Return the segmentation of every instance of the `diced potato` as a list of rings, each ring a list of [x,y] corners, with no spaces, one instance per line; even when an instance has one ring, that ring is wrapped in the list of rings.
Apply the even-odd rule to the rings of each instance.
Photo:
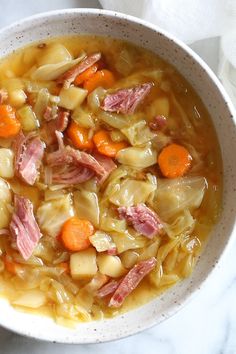
[[[71,86],[67,89],[62,89],[60,92],[60,106],[66,109],[73,110],[78,106],[81,105],[85,98],[86,98],[88,91],[80,88]]]
[[[98,267],[100,272],[101,273],[109,276],[114,278],[119,277],[125,274],[126,270],[123,266],[119,257],[106,254],[99,254],[97,258]]]
[[[12,196],[9,185],[4,179],[0,178],[0,200],[5,201],[10,203],[12,199]]]
[[[11,216],[7,206],[7,202],[2,200],[0,200],[0,229],[8,227],[10,220],[10,218]]]
[[[18,107],[16,108],[23,106],[25,104],[27,97],[25,93],[22,89],[16,89],[12,91],[9,91],[9,103],[15,107]]]
[[[74,111],[72,115],[72,119],[81,126],[88,129],[91,128],[93,128],[95,125],[91,114],[83,109],[79,106]]]
[[[83,251],[78,252],[74,253],[70,256],[70,270],[72,278],[76,279],[92,277],[93,276],[97,273],[96,252],[95,248],[90,248]]]
[[[32,308],[38,308],[46,304],[47,299],[45,293],[40,290],[36,289],[32,289],[32,290],[25,292],[16,299],[13,303],[15,305],[27,307]]]
[[[0,177],[7,178],[12,178],[14,175],[14,164],[13,162],[14,158],[14,154],[12,150],[10,149],[4,148],[0,148]]]
[[[39,127],[39,123],[37,119],[35,114],[32,109],[29,105],[25,105],[17,111],[20,122],[23,130],[28,132],[36,129]]]

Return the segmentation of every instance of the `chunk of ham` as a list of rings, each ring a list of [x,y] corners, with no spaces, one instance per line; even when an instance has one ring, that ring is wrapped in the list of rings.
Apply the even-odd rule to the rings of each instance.
[[[111,280],[97,291],[97,297],[101,298],[105,297],[114,293],[118,287],[120,283],[120,281],[116,280]]]
[[[34,134],[29,134],[25,137],[22,131],[17,137],[14,145],[15,155],[15,172],[18,177],[25,182],[30,185],[34,184],[37,178],[38,174],[38,170],[40,166],[43,157],[44,151],[44,145],[40,138],[35,136]]]
[[[166,127],[167,123],[167,120],[165,116],[161,115],[157,115],[156,118],[155,116],[151,122],[149,122],[149,127],[153,130],[158,131],[156,130],[161,130]]]
[[[6,89],[0,89],[0,104],[3,104],[8,98],[8,93]]]
[[[132,224],[132,225],[137,232],[145,236],[150,239],[151,239],[162,230],[163,226],[160,220],[156,214],[149,208],[144,204],[138,204],[137,206],[125,207],[120,207],[118,208],[119,218],[127,220],[128,223]]]
[[[113,172],[117,167],[117,166],[111,158],[100,154],[98,153],[93,153],[93,156],[104,169],[104,173],[102,176],[98,176],[98,182],[101,184],[107,179],[111,172]]]
[[[41,135],[42,139],[46,142],[47,145],[50,145],[56,142],[56,131],[63,132],[66,130],[67,126],[68,126],[70,113],[68,111],[60,110],[54,118],[50,118],[51,111],[51,107],[47,107],[45,111],[44,116],[45,120],[48,122],[44,124],[41,130]]]
[[[29,199],[15,194],[14,202],[15,210],[12,217],[10,224],[10,231],[13,237],[16,242],[17,247],[20,253],[25,260],[29,259],[32,254],[34,249],[38,243],[41,236],[40,230],[34,216],[33,211],[33,206]]]
[[[116,166],[110,158],[102,157],[97,154],[96,153],[95,157],[85,152],[77,150],[69,146],[64,147],[62,142],[63,141],[59,140],[60,147],[57,151],[47,154],[47,165],[53,168],[52,177],[52,181],[56,183],[71,184],[81,183],[86,181],[96,176],[99,182],[102,183]]]
[[[152,271],[156,265],[157,261],[153,256],[152,258],[148,259],[149,260],[142,261],[135,265],[126,275],[119,284],[111,298],[109,302],[109,307],[115,307],[117,308],[121,306],[128,295],[137,287],[144,277]],[[100,291],[101,292],[102,288]]]
[[[82,73],[93,65],[101,59],[101,53],[98,52],[86,57],[79,63],[74,66],[63,74],[57,79],[57,83],[59,84],[63,84],[64,89],[65,88],[69,88],[70,86],[74,81],[78,75]]]
[[[153,85],[152,83],[145,83],[143,84],[137,85],[131,88],[123,89],[117,91],[113,93],[107,95],[103,101],[101,108],[106,111],[127,114],[133,114],[139,104],[140,104],[150,91]]]

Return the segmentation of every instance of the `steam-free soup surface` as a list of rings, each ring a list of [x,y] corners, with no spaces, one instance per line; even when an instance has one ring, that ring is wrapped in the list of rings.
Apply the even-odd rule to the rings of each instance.
[[[47,40],[16,51],[0,62],[0,292],[16,309],[48,314],[63,325],[113,316],[145,303],[192,273],[199,254],[212,227],[217,221],[221,202],[221,159],[218,141],[206,108],[191,87],[174,68],[151,52],[122,41],[92,36],[78,36]]]

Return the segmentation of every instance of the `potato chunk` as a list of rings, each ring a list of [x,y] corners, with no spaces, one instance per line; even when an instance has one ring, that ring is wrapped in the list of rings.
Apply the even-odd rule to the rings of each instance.
[[[64,108],[66,109],[73,110],[77,107],[82,104],[87,95],[87,90],[72,86],[67,89],[62,89],[60,92],[60,101],[59,105]]]
[[[90,248],[83,251],[78,252],[74,253],[70,256],[70,269],[72,278],[77,279],[86,278],[94,276],[97,272],[96,254],[96,250],[94,248]]]
[[[14,164],[13,162],[14,158],[14,154],[12,150],[10,149],[4,148],[0,148],[0,177],[7,178],[12,178],[14,175]]]
[[[98,254],[97,260],[100,273],[107,275],[114,278],[119,277],[125,274],[126,271],[122,264],[120,259],[118,256],[114,256],[106,254],[100,254],[99,256]]]

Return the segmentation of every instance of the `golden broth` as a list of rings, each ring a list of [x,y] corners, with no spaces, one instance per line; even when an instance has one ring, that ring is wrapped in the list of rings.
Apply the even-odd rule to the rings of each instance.
[[[52,316],[60,323],[69,324],[74,321],[96,319],[113,316],[145,303],[185,277],[190,275],[197,258],[212,227],[217,221],[221,205],[222,179],[222,166],[220,150],[215,131],[207,111],[197,94],[181,75],[170,65],[151,52],[122,41],[108,38],[89,36],[72,36],[46,40],[42,45],[34,44],[22,49],[18,50],[2,60],[0,64],[0,88],[5,88],[10,92],[21,88],[28,94],[27,103],[34,105],[35,96],[40,88],[47,87],[51,95],[58,96],[58,87],[54,81],[44,81],[32,82],[30,75],[39,66],[48,63],[45,54],[49,47],[60,42],[71,54],[73,58],[77,58],[83,50],[88,54],[100,51],[105,59],[105,67],[115,74],[116,82],[112,89],[117,89],[130,87],[138,82],[145,82],[152,81],[155,85],[150,94],[132,117],[132,124],[143,119],[149,122],[153,119],[153,115],[165,115],[167,119],[167,130],[164,135],[169,139],[188,148],[193,158],[192,167],[187,173],[187,177],[201,176],[205,177],[207,184],[204,197],[200,206],[191,212],[192,217],[196,219],[195,225],[191,231],[184,234],[178,235],[179,241],[171,246],[164,258],[165,246],[174,241],[168,236],[157,236],[154,241],[160,237],[160,244],[157,251],[157,260],[163,258],[156,268],[128,297],[120,309],[107,308],[107,300],[99,300],[95,297],[89,300],[89,296],[83,289],[86,280],[72,280],[68,274],[67,278],[80,289],[77,294],[70,290],[70,286],[63,285],[68,292],[63,301],[59,299],[60,295],[54,289],[50,279],[55,279],[60,283],[61,276],[56,276],[48,268],[43,275],[39,272],[38,282],[31,270],[39,269],[43,266],[50,268],[56,267],[55,261],[64,251],[66,262],[71,255],[43,232],[44,237],[40,241],[45,257],[38,252],[36,256],[37,260],[31,262],[23,260],[12,246],[10,236],[0,236],[0,277],[0,294],[8,298],[14,306],[18,297],[30,289],[38,289],[46,293],[47,301],[40,308],[32,309],[16,305],[16,308]],[[6,178],[14,193],[22,194],[31,200],[36,211],[45,198],[45,188],[40,184],[30,187],[15,177],[10,179]],[[14,261],[22,267],[23,271],[15,274],[8,270],[4,269],[4,261],[5,253],[10,254]],[[141,254],[154,240],[143,239],[143,246],[131,251],[131,256],[136,257],[134,253]],[[154,166],[144,170],[161,178],[160,170]],[[10,147],[12,139],[0,138],[0,147]],[[95,118],[96,129],[104,125],[96,112],[92,112]],[[102,187],[97,193],[101,200],[106,188]],[[69,192],[77,190],[79,186],[71,186]],[[60,61],[60,53],[55,55],[56,62]],[[170,225],[174,220],[168,219],[164,222]],[[153,103],[155,99],[159,99],[155,106]],[[187,243],[193,239],[192,244]],[[129,260],[129,253],[126,258]],[[151,201],[148,205],[152,206]]]

